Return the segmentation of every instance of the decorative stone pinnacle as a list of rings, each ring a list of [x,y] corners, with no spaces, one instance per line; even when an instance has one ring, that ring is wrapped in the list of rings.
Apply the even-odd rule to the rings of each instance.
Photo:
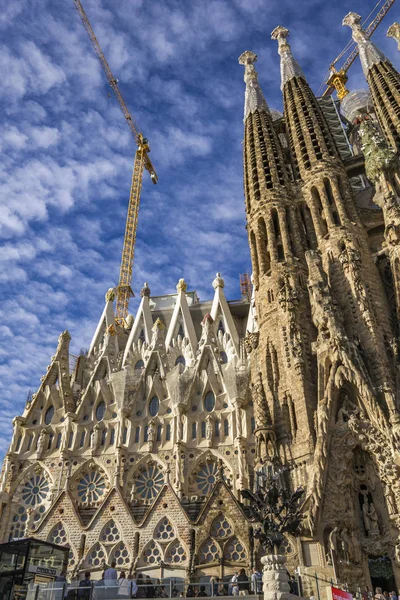
[[[398,45],[398,49],[400,52],[400,23],[396,22],[395,22],[388,28],[387,33],[387,37],[392,38],[393,38],[397,41]]]
[[[344,18],[341,25],[350,27],[352,31],[352,40],[358,44],[360,60],[365,77],[367,77],[370,69],[374,65],[387,60],[384,54],[371,42],[361,24],[361,16],[353,12],[349,12]]]
[[[142,298],[145,297],[150,297],[151,291],[149,287],[147,282],[145,282],[143,287],[141,290],[140,295]]]
[[[208,323],[212,324],[214,321],[214,320],[210,314],[208,312],[204,317],[201,323],[202,325],[206,325],[204,324]]]
[[[105,295],[105,299],[106,303],[109,302],[113,302],[115,298],[115,292],[113,288],[109,288]]]
[[[246,51],[241,54],[238,60],[240,64],[245,66],[244,80],[246,84],[245,98],[244,119],[245,121],[249,114],[259,110],[259,111],[263,110],[269,113],[269,109],[266,101],[258,81],[258,75],[253,64],[257,61],[257,55],[250,51]]]
[[[180,278],[176,287],[177,292],[179,293],[180,291],[185,292],[186,292],[187,288],[187,285],[184,279],[182,277],[181,280]]]
[[[215,278],[212,284],[214,289],[216,290],[219,287],[224,288],[224,280],[221,278],[220,273],[217,273]]]
[[[281,57],[281,90],[289,80],[295,77],[305,77],[301,68],[297,61],[294,58],[291,51],[290,44],[286,41],[289,34],[289,30],[282,26],[278,26],[271,32],[271,38],[278,41],[278,52]]]

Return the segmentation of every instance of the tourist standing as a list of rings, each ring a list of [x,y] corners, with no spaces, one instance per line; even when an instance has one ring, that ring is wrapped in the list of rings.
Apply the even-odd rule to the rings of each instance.
[[[240,571],[237,579],[238,583],[239,595],[248,595],[250,586],[249,579],[247,575],[246,574],[244,569],[241,569]]]
[[[79,588],[84,588],[78,590],[78,597],[83,600],[89,600],[90,596],[90,590],[91,586],[90,577],[91,575],[89,571],[86,571],[84,579],[79,582]]]
[[[238,576],[238,572],[235,572],[230,581],[231,590],[231,594],[234,595],[239,595]]]

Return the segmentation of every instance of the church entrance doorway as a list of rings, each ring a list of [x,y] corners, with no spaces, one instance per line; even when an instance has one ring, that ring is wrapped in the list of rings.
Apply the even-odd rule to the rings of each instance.
[[[391,561],[388,556],[370,556],[368,560],[369,571],[374,592],[376,587],[380,587],[384,591],[390,592],[396,589],[396,585]]]

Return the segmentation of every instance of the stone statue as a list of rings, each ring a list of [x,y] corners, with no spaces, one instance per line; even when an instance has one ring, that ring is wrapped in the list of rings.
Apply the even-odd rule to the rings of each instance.
[[[368,537],[373,537],[379,535],[378,517],[373,503],[369,503],[368,497],[367,493],[363,492],[364,499],[362,509],[363,520],[365,529]]]
[[[207,415],[206,420],[206,438],[208,441],[212,441],[213,434],[212,419],[210,415]]]
[[[329,548],[330,552],[336,552],[337,548],[337,534],[338,528],[336,527],[330,532],[329,537]]]
[[[11,460],[9,456],[7,456],[4,463],[4,468],[2,480],[0,484],[0,492],[2,492],[6,491],[6,489],[11,469]]]
[[[397,510],[395,498],[393,493],[389,485],[385,483],[384,489],[384,493],[386,501],[387,508],[389,513],[389,516],[393,515],[397,513]]]
[[[340,533],[340,548],[342,557],[344,561],[348,564],[350,563],[350,556],[351,540],[349,536],[347,528],[343,528]]]
[[[100,439],[100,425],[96,424],[91,435],[90,446],[93,451],[97,449],[99,445]]]
[[[130,494],[130,502],[132,503],[134,502],[136,498],[135,499],[136,491],[136,482],[135,478],[132,482]]]
[[[46,438],[46,430],[43,428],[40,433],[38,438],[37,445],[37,455],[40,456],[41,456],[44,450]]]
[[[155,435],[154,421],[150,420],[148,425],[147,432],[148,442],[150,443],[154,443]]]

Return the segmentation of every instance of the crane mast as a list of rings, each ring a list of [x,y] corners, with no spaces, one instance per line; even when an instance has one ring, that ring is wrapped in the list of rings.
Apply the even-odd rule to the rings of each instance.
[[[323,96],[327,96],[332,94],[336,90],[339,100],[341,100],[350,92],[346,87],[346,83],[348,79],[347,72],[359,53],[358,44],[349,55],[343,65],[338,71],[335,66],[335,65],[342,56],[344,52],[342,51],[339,55],[333,62],[330,67],[330,74],[326,84],[327,86],[322,95]],[[370,23],[365,30],[369,38],[370,37],[394,3],[396,0],[385,0],[374,19]]]
[[[128,313],[129,300],[133,293],[131,288],[133,263],[141,193],[144,168],[148,171],[154,184],[159,180],[157,174],[148,155],[150,151],[148,140],[142,135],[130,114],[118,85],[118,81],[113,75],[96,37],[80,0],[73,0],[80,17],[105,73],[109,84],[114,93],[137,145],[134,164],[123,246],[118,286],[117,290],[116,321],[122,326]]]

